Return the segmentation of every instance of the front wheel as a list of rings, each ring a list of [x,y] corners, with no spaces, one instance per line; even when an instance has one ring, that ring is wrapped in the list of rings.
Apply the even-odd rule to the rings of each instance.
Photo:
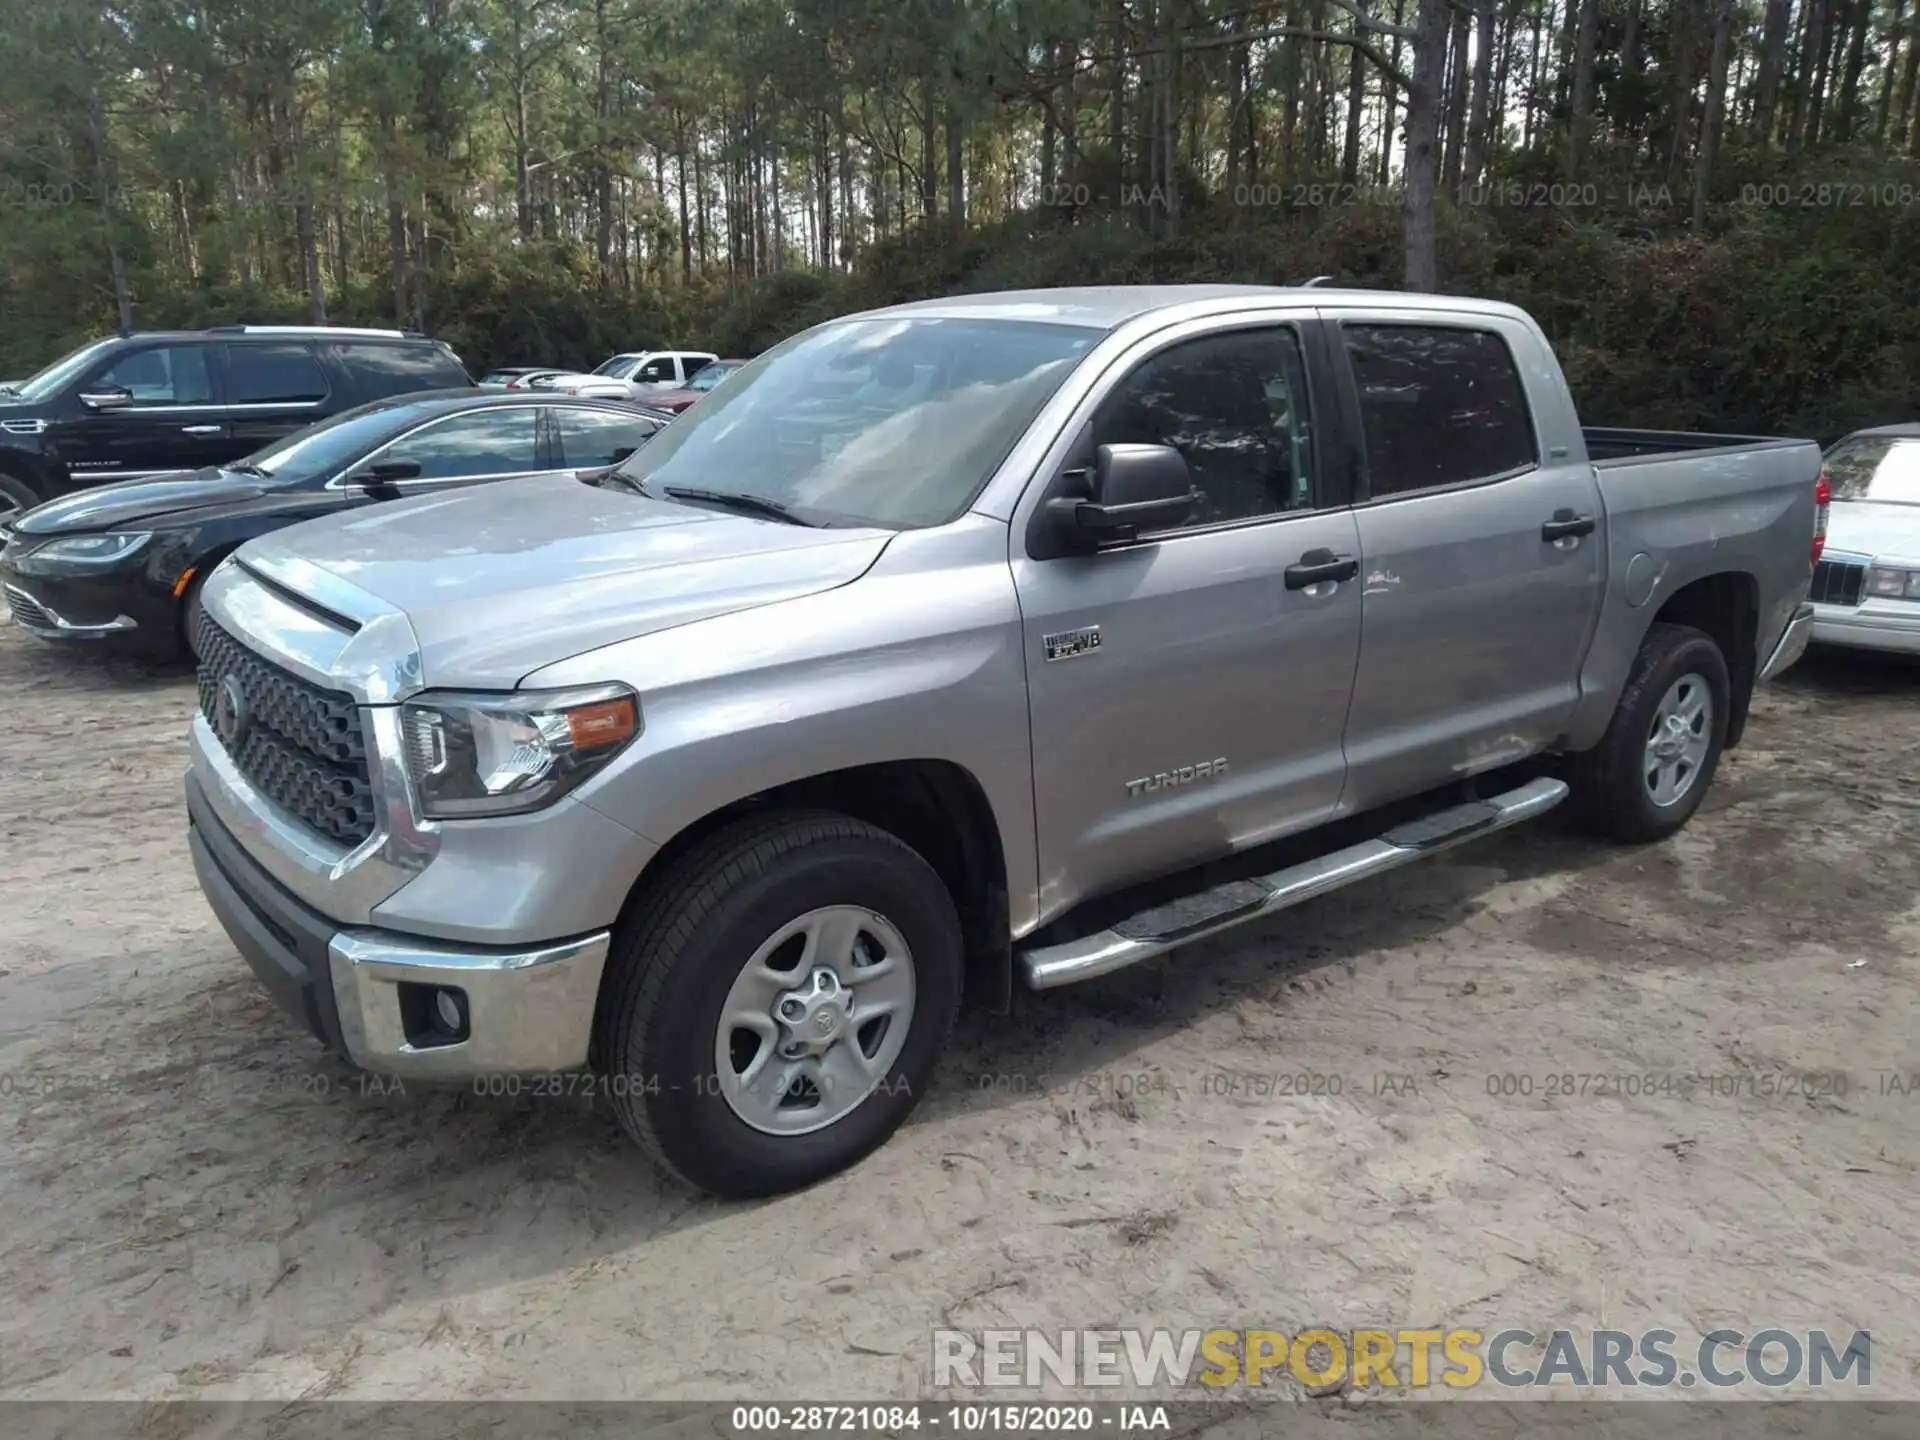
[[[1698,808],[1711,783],[1723,747],[1729,713],[1730,686],[1725,658],[1715,640],[1695,628],[1659,622],[1652,627],[1633,663],[1609,728],[1598,745],[1575,758],[1571,777],[1574,803],[1596,829],[1623,841],[1644,842],[1664,838],[1683,827]]]
[[[918,854],[886,831],[835,813],[807,812],[748,819],[714,833],[679,858],[617,934],[598,1020],[597,1055],[615,1114],[645,1150],[692,1185],[734,1199],[798,1189],[853,1164],[884,1142],[924,1092],[958,1010],[963,967],[961,931],[952,900],[940,878]]]

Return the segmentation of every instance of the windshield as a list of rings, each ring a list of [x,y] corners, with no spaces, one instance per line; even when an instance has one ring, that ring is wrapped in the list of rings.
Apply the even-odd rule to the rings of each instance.
[[[1920,438],[1865,436],[1840,442],[1825,458],[1824,465],[1834,501],[1867,501],[1920,506]]]
[[[76,350],[38,372],[27,380],[15,383],[9,392],[25,399],[38,400],[46,398],[75,378],[115,342],[111,338],[91,343]]]
[[[592,373],[617,379],[626,379],[645,357],[641,355],[626,354],[613,356],[597,367]]]
[[[702,392],[710,390],[740,366],[723,362],[711,362],[695,373],[687,383],[687,389]]]
[[[638,452],[621,472],[656,493],[677,485],[776,500],[804,517],[907,529],[944,523],[963,511],[1050,395],[1103,332],[1087,327],[1021,321],[895,317],[832,323],[796,336],[751,363]]]
[[[314,478],[335,468],[393,435],[410,419],[419,417],[413,407],[376,402],[346,411],[267,446],[228,468],[241,469],[287,483]]]

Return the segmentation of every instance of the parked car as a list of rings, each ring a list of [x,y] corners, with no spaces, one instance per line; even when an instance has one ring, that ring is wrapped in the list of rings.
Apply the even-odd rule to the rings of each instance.
[[[720,383],[748,362],[737,359],[724,359],[711,362],[697,371],[682,389],[656,389],[648,391],[645,398],[648,405],[677,414],[689,408]]]
[[[643,389],[630,381],[581,372],[562,372],[541,375],[527,387],[537,391],[545,391],[603,398],[634,399],[641,395]]]
[[[1814,608],[1813,639],[1824,644],[1891,652],[1920,653],[1920,424],[1901,424],[1860,431],[1839,440],[1825,455],[1825,473],[1834,503],[1825,552],[1815,570],[1810,595]]]
[[[716,360],[717,356],[710,352],[686,351],[643,351],[618,354],[601,363],[593,373],[604,377],[631,381],[639,385],[678,388],[703,366]]]
[[[51,498],[103,483],[236,461],[297,430],[347,409],[388,395],[471,384],[463,364],[444,343],[401,330],[232,325],[202,331],[137,333],[100,340],[76,350],[28,379],[0,391],[0,519]]]
[[[573,373],[563,368],[553,367],[526,370],[508,382],[507,388],[516,389],[539,389],[548,388],[548,382],[555,377]]]
[[[501,368],[489,371],[475,383],[482,388],[511,388],[517,382],[529,377],[553,373],[548,367],[521,366]]]
[[[0,584],[14,624],[47,641],[104,640],[153,657],[171,657],[192,643],[199,588],[213,565],[244,542],[310,518],[360,509],[378,501],[522,475],[589,470],[623,459],[673,417],[622,403],[463,390],[392,397],[346,411],[227,466],[109,485],[63,497],[19,514],[0,536]]]
[[[1820,453],[1811,441],[1584,430],[1542,331],[1515,307],[1425,294],[1207,286],[1039,291],[935,300],[833,321],[788,340],[594,483],[530,480],[318,523],[252,543],[206,583],[207,660],[187,786],[192,856],[210,904],[264,983],[318,1036],[362,1067],[425,1080],[588,1067],[631,1135],[690,1183],[726,1195],[766,1194],[818,1180],[879,1146],[924,1092],[963,997],[1003,1007],[1016,979],[1039,990],[1091,978],[1540,814],[1566,799],[1608,835],[1651,842],[1687,823],[1744,726],[1754,683],[1793,663],[1805,642]]]

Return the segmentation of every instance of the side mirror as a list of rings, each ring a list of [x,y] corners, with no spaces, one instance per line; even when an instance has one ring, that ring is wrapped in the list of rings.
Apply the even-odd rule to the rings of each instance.
[[[350,479],[368,490],[388,489],[396,482],[419,477],[423,468],[418,461],[388,460],[374,463],[352,472]]]
[[[124,386],[112,385],[103,385],[81,392],[79,397],[83,405],[94,410],[108,410],[125,408],[131,405],[133,398],[131,390]]]
[[[1152,444],[1100,445],[1091,477],[1092,498],[1064,496],[1051,499],[1046,507],[1057,522],[1086,544],[1099,544],[1134,538],[1138,533],[1177,526],[1191,514],[1198,499],[1185,458],[1172,446]]]

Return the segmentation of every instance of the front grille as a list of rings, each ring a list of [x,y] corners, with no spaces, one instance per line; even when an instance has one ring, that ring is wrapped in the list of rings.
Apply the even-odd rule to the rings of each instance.
[[[198,618],[194,639],[199,660],[198,689],[200,709],[238,769],[266,797],[320,833],[350,845],[364,841],[374,830],[375,813],[364,736],[355,699],[350,695],[321,688],[254,655],[203,611]],[[244,702],[246,719],[234,740],[222,734],[222,691],[232,677]]]
[[[4,595],[14,619],[19,625],[46,629],[57,629],[56,620],[40,604],[24,593],[9,588]]]
[[[1865,564],[1823,560],[1816,564],[1808,598],[1814,603],[1850,607],[1859,606],[1863,594],[1866,568]]]

